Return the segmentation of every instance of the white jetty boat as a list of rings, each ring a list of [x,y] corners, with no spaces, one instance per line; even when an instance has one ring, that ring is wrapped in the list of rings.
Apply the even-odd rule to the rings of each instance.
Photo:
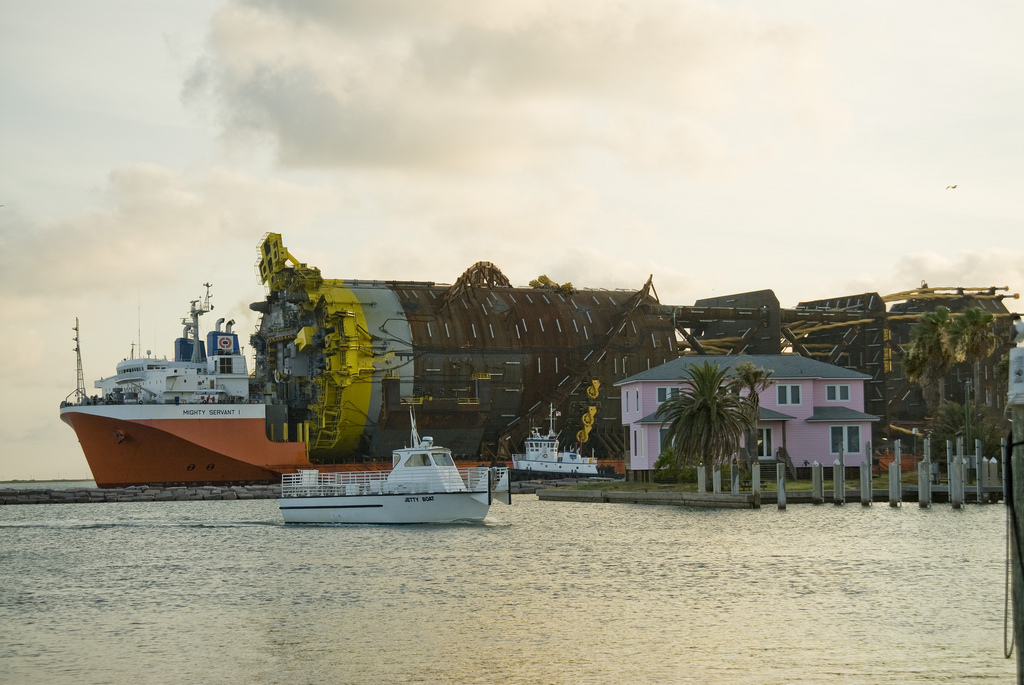
[[[551,407],[549,433],[545,436],[541,435],[538,428],[532,427],[530,436],[525,441],[525,454],[513,454],[513,467],[518,471],[532,472],[538,475],[575,475],[598,476],[597,459],[590,457],[585,457],[577,450],[559,451],[558,435],[554,430],[554,411]]]
[[[393,451],[392,471],[329,473],[309,469],[283,475],[279,506],[285,523],[329,524],[385,524],[440,523],[459,521],[483,521],[493,500],[511,504],[508,468],[478,467],[463,469],[456,468],[449,449],[434,445],[431,437],[419,438],[414,427],[412,433],[414,446]]]

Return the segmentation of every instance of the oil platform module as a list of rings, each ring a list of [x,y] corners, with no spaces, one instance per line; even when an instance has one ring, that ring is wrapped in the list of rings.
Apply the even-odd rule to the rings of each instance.
[[[792,309],[783,308],[770,290],[696,301],[694,306],[661,305],[651,279],[636,291],[580,289],[542,277],[525,287],[513,287],[497,267],[485,261],[473,265],[451,285],[422,282],[328,279],[290,254],[278,233],[263,238],[257,267],[267,298],[250,306],[262,316],[251,342],[256,357],[254,387],[267,407],[267,434],[273,441],[304,443],[310,462],[325,464],[387,459],[393,450],[404,446],[410,429],[409,405],[413,405],[420,429],[464,459],[505,459],[553,407],[562,413],[560,434],[575,437],[593,457],[620,459],[626,449],[615,382],[686,354],[799,354],[870,374],[865,410],[882,418],[878,429],[885,432],[923,420],[924,403],[902,372],[902,350],[915,316],[942,303],[954,312],[976,305],[995,315],[997,332],[1010,328],[1013,315],[1003,305],[1006,288],[922,288],[884,297],[874,293],[802,303]],[[991,363],[1006,350],[1001,344]],[[999,387],[989,393],[998,403]]]
[[[275,440],[306,442],[310,460],[319,464],[386,458],[408,439],[410,424],[408,405],[414,405],[418,427],[464,459],[497,458],[528,435],[530,424],[546,416],[551,403],[563,413],[562,435],[574,435],[596,455],[620,457],[623,449],[618,397],[607,396],[612,382],[679,356],[671,315],[666,317],[649,281],[638,291],[579,290],[544,279],[536,287],[516,288],[492,263],[477,262],[450,286],[424,282],[336,280],[323,278],[319,270],[295,259],[282,244],[280,234],[267,234],[261,245],[258,272],[268,291],[266,300],[250,306],[263,315],[251,342],[256,354],[255,375],[268,402],[268,431]]]

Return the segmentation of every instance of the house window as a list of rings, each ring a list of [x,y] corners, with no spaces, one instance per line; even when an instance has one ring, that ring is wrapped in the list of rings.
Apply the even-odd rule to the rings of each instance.
[[[770,458],[773,456],[772,437],[772,429],[767,427],[762,427],[757,430],[757,446],[756,454],[758,458]]]
[[[860,453],[861,449],[860,436],[860,426],[830,426],[831,446],[831,454],[835,455],[839,454],[840,446],[843,446],[845,454],[853,454]]]
[[[659,456],[671,447],[671,443],[669,439],[669,427],[661,427],[659,431],[659,439],[658,454]]]
[[[849,401],[850,397],[850,385],[826,385],[826,401],[840,401],[842,402]]]
[[[659,404],[663,403],[669,399],[669,397],[677,397],[681,389],[677,387],[659,387],[657,390],[657,400]]]
[[[801,400],[800,385],[783,385],[781,384],[777,386],[777,399],[779,405],[801,405]]]

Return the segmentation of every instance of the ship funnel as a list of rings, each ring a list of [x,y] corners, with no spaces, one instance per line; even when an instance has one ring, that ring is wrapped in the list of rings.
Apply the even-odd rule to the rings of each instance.
[[[232,326],[234,325],[235,321],[236,320],[232,319],[227,322],[225,332],[229,334],[232,333]]]
[[[222,318],[217,319],[215,327],[215,332],[220,333],[221,331],[221,326],[222,324],[225,320],[226,319],[222,317]]]

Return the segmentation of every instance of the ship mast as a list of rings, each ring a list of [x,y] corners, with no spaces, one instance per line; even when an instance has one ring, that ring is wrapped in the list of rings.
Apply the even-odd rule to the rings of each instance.
[[[85,402],[86,397],[83,368],[80,346],[79,331],[79,320],[76,316],[76,324],[73,329],[75,333],[74,339],[75,345],[75,349],[77,360],[77,382],[75,394],[76,402],[80,404]]]
[[[200,353],[200,349],[199,316],[213,310],[213,306],[210,302],[210,289],[213,285],[208,282],[203,284],[206,288],[206,294],[204,300],[192,300],[190,309],[191,323],[183,320],[183,323],[191,330],[192,338],[192,354],[191,361],[199,364],[202,360]]]

